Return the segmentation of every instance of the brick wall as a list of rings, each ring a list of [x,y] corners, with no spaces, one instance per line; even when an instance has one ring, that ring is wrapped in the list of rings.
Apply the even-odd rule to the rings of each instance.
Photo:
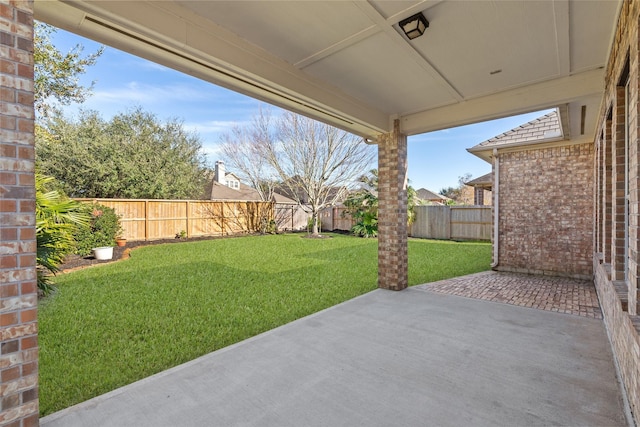
[[[625,209],[626,201],[625,180],[627,179],[625,171],[626,167],[625,162],[626,151],[625,132],[625,88],[617,86],[616,89],[616,101],[613,109],[612,120],[610,125],[612,130],[612,139],[610,148],[612,161],[611,170],[611,221],[611,236],[624,236],[625,230]],[[625,238],[613,238],[611,244],[611,268],[613,280],[624,280],[625,276]]]
[[[0,194],[0,328],[2,334],[0,345],[0,375],[1,381],[0,426],[27,426],[38,425],[38,386],[37,309],[35,218],[34,159],[33,58],[33,3],[28,1],[12,1],[0,0]]]
[[[593,215],[593,144],[574,145],[526,150],[499,154],[499,261],[498,270],[588,278],[592,275]]]
[[[378,286],[385,289],[398,290],[406,289],[408,282],[408,265],[407,238],[408,234],[407,213],[407,138],[399,132],[399,123],[397,119],[394,124],[394,132],[381,136],[378,142],[379,195],[378,226],[379,235],[378,244]]]
[[[594,268],[595,272],[595,283],[599,301],[603,314],[609,338],[618,366],[618,370],[625,388],[632,413],[636,422],[639,422],[640,404],[640,343],[636,327],[639,321],[638,316],[630,316],[624,309],[619,295],[609,279],[609,272],[602,263],[595,262]]]
[[[605,324],[636,424],[640,419],[640,319],[637,315],[638,271],[638,255],[640,243],[640,207],[638,182],[640,174],[638,143],[638,86],[639,82],[638,63],[638,24],[640,17],[640,2],[636,0],[623,1],[614,42],[606,69],[605,92],[595,143],[598,154],[595,167],[598,172],[596,187],[595,208],[598,213],[594,227],[597,245],[593,254],[594,276]],[[628,220],[624,218],[625,188],[628,188]],[[625,160],[628,161],[628,177],[625,177]],[[627,153],[625,135],[630,142]],[[628,249],[625,251],[625,238],[628,238]],[[629,81],[629,93],[624,89]]]

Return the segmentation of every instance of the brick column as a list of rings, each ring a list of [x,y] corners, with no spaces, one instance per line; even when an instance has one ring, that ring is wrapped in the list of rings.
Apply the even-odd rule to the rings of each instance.
[[[38,372],[36,259],[35,218],[34,161],[33,54],[33,1],[0,0],[0,220],[0,345],[0,377],[1,381],[0,426],[38,426]]]
[[[601,213],[602,191],[602,164],[601,160],[602,144],[602,133],[598,132],[595,142],[594,170],[596,175],[594,197],[594,252],[600,254],[602,253],[602,234]]]
[[[378,220],[378,286],[383,289],[398,290],[406,289],[408,282],[408,266],[407,243],[408,230],[407,219],[407,137],[399,132],[399,120],[395,120],[393,132],[381,136],[378,143],[378,169],[379,173],[378,192],[379,201]]]
[[[616,99],[614,109],[612,127],[612,140],[611,144],[612,154],[612,183],[613,187],[612,200],[612,237],[611,258],[612,280],[625,280],[625,236],[627,232],[625,228],[625,216],[626,196],[625,191],[626,179],[625,160],[626,154],[625,131],[625,119],[626,115],[625,108],[625,88],[620,86],[616,88]]]
[[[611,132],[612,122],[610,119],[606,121],[604,137],[602,141],[603,159],[603,167],[604,171],[603,186],[604,184],[602,206],[603,210],[602,215],[603,239],[603,249],[604,263],[611,263],[612,228],[612,200],[613,196],[612,181],[612,153]]]

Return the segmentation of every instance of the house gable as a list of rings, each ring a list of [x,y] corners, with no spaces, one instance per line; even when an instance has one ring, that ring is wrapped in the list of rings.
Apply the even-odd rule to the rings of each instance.
[[[502,152],[522,151],[524,149],[553,147],[554,146],[565,146],[575,144],[584,143],[584,140],[572,140],[566,137],[568,130],[564,129],[568,127],[567,120],[566,108],[557,108],[552,111],[536,119],[491,138],[466,150],[491,164],[494,150],[498,150]]]

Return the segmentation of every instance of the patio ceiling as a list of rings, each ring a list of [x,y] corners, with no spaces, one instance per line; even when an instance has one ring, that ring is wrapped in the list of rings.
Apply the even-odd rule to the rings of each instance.
[[[315,118],[372,139],[391,128],[393,120],[399,117],[402,131],[409,135],[558,106],[567,111],[566,138],[592,141],[604,85],[604,70],[621,1],[307,1],[35,1],[35,17],[39,20],[176,69],[211,82]],[[423,36],[410,41],[401,33],[397,22],[421,11],[431,24]]]

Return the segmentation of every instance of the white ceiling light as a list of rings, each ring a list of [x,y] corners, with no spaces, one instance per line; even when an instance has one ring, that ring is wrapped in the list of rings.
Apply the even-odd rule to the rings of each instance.
[[[429,27],[429,23],[422,13],[418,13],[414,15],[403,20],[398,23],[400,27],[408,38],[412,40],[422,35],[423,35],[424,31]]]

